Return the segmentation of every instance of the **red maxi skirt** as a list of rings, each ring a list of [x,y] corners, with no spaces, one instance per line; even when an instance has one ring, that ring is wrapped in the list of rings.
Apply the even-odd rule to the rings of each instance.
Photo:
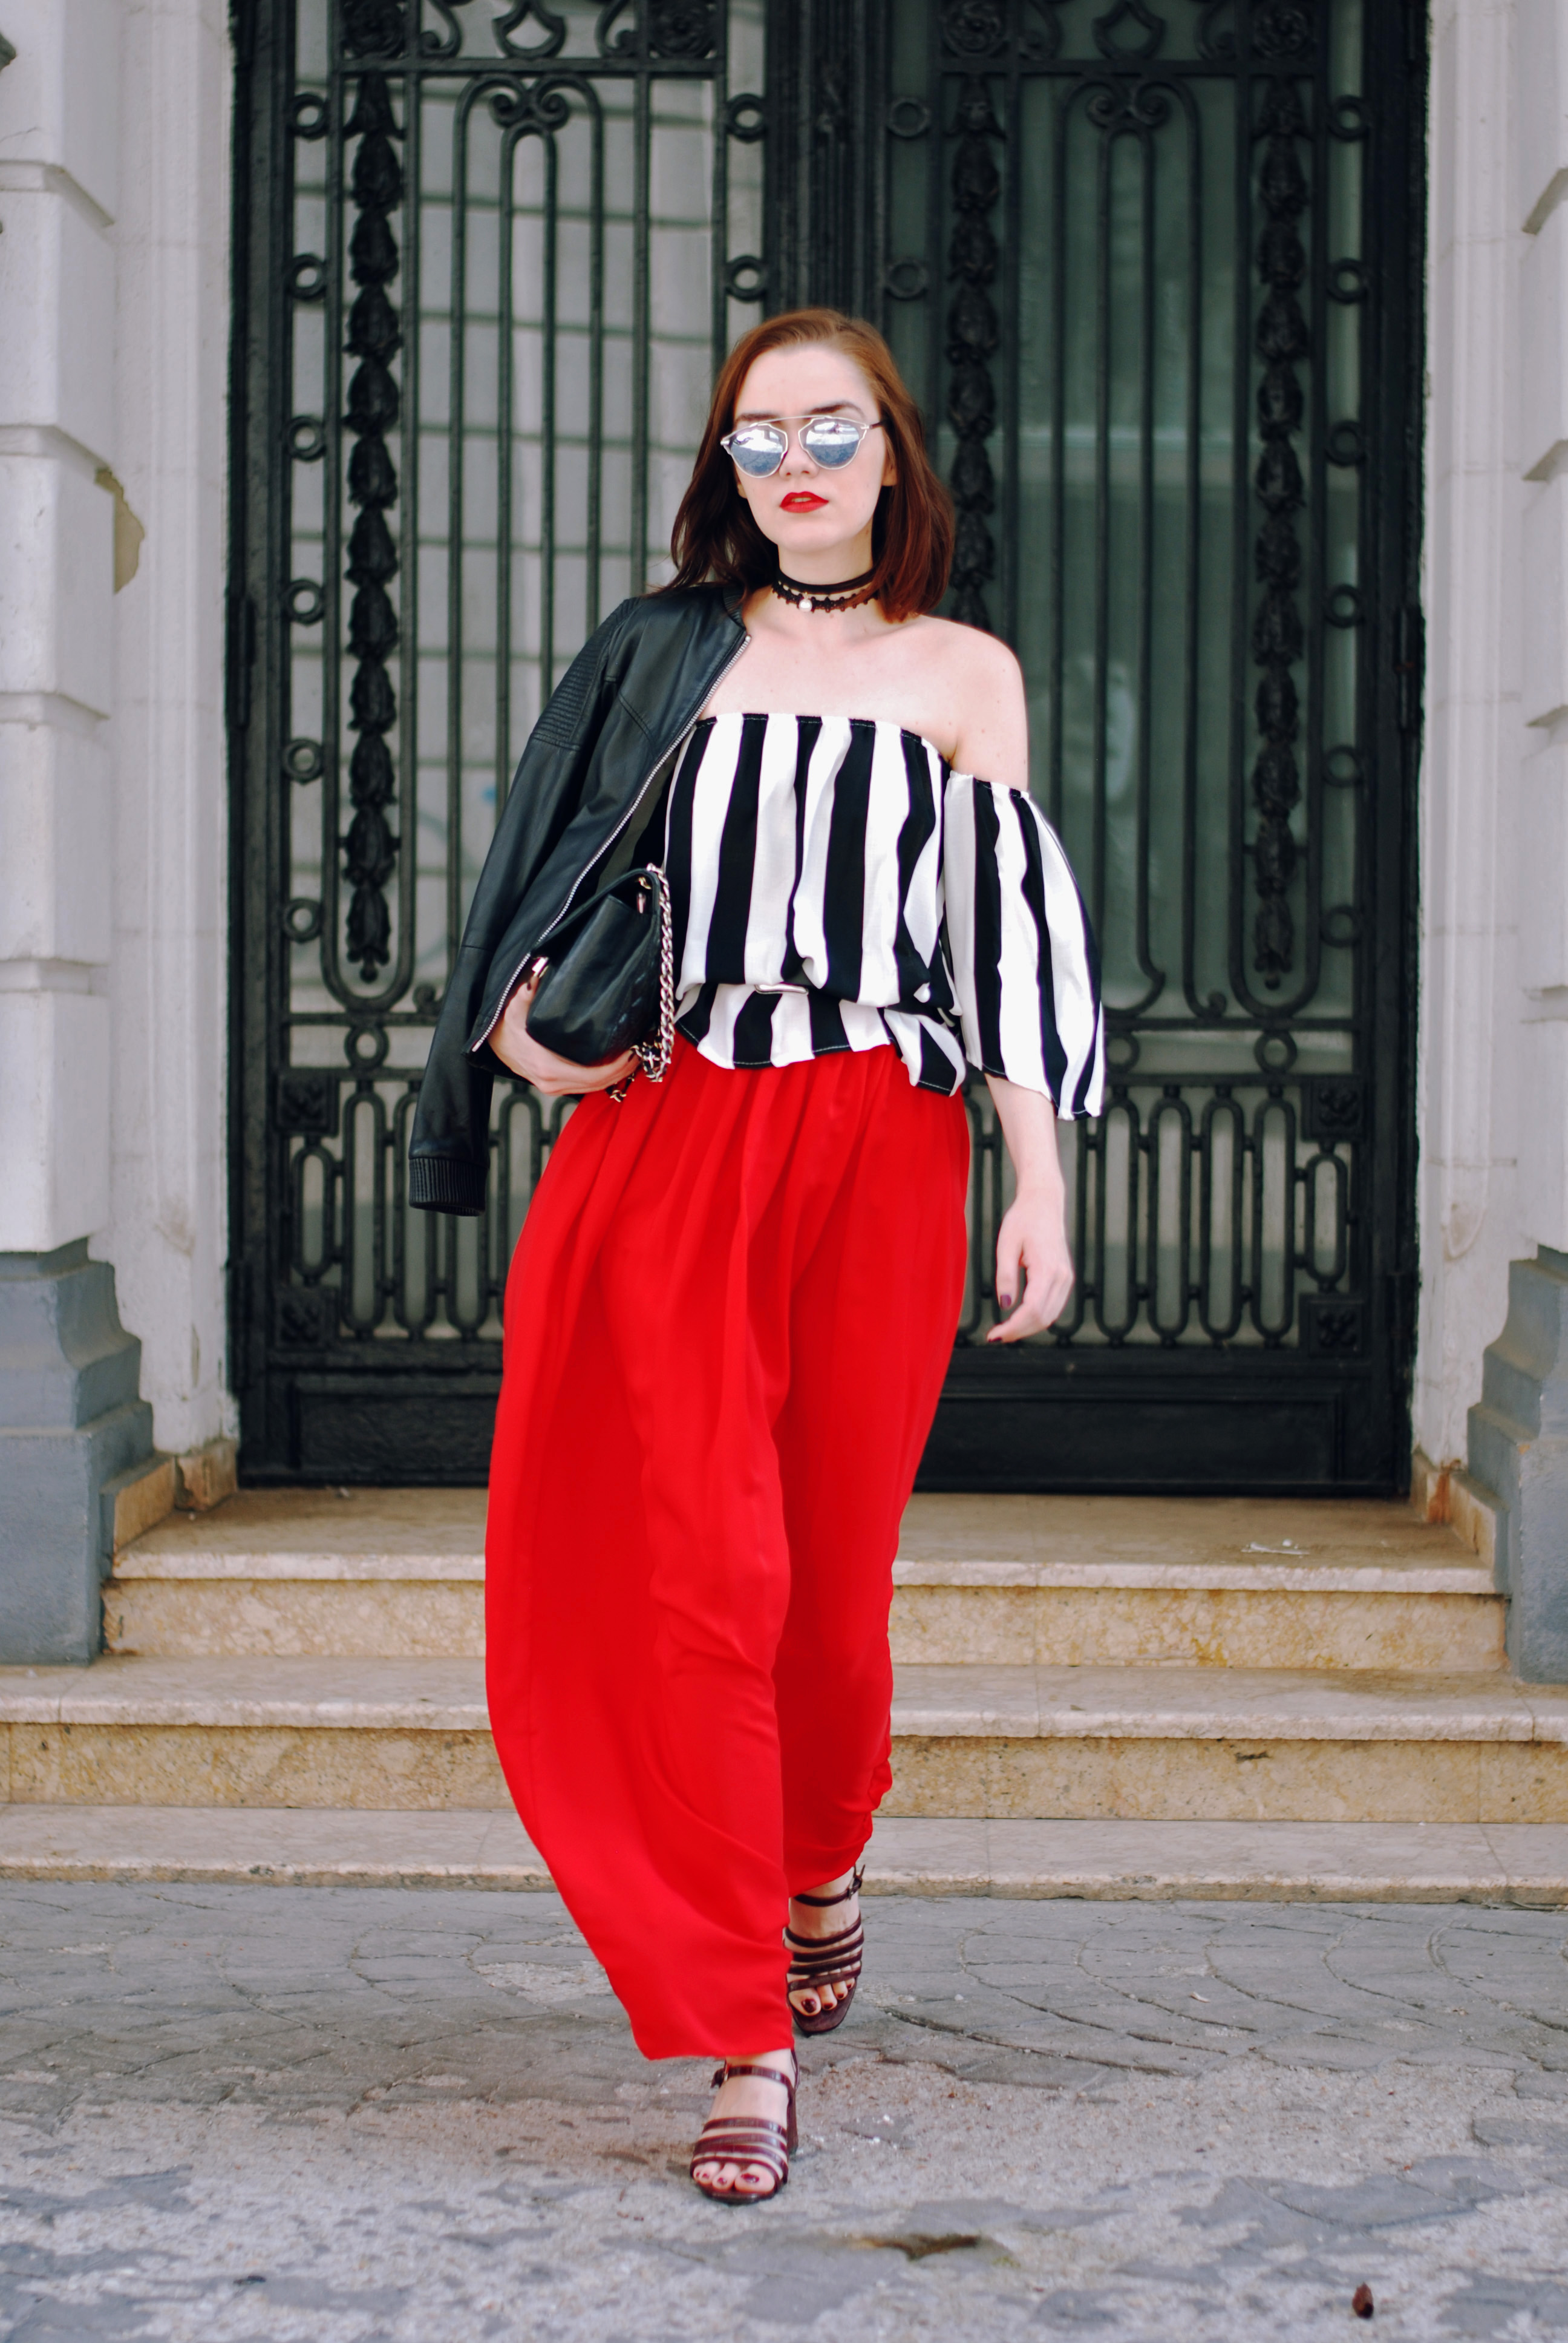
[[[623,1104],[591,1096],[569,1118],[532,1203],[510,1272],[487,1541],[487,1687],[494,1741],[522,1819],[650,2056],[762,2053],[792,2038],[780,1934],[788,1898],[850,1867],[890,1781],[889,1611],[899,1526],[938,1398],[962,1301],[968,1137],[962,1101],[915,1089],[891,1047],[776,1069],[723,1071],[680,1040],[664,1084],[636,1081]]]

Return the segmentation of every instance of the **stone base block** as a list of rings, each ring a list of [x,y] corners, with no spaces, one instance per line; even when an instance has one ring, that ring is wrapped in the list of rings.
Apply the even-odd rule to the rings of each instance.
[[[105,1542],[109,1553],[115,1555],[166,1518],[175,1506],[176,1481],[175,1459],[156,1455],[149,1461],[136,1464],[106,1483],[102,1495]]]
[[[1503,1332],[1485,1353],[1482,1402],[1468,1413],[1468,1482],[1477,1509],[1494,1506],[1497,1584],[1509,1599],[1507,1648],[1512,1666],[1528,1682],[1568,1681],[1568,1256],[1543,1249],[1534,1260],[1511,1263],[1508,1315]]]
[[[183,1511],[206,1512],[237,1493],[237,1446],[234,1439],[225,1436],[206,1443],[204,1446],[176,1458],[176,1484],[173,1503]]]
[[[101,1648],[101,1585],[115,1542],[115,1502],[104,1503],[105,1489],[133,1488],[153,1457],[151,1410],[137,1397],[140,1346],[118,1323],[112,1267],[89,1260],[85,1240],[45,1255],[0,1253],[0,1661],[35,1665],[88,1662]],[[128,1504],[126,1521],[147,1505],[146,1492]]]
[[[1411,1503],[1421,1521],[1430,1524],[1447,1523],[1487,1567],[1495,1567],[1499,1547],[1498,1532],[1499,1503],[1494,1493],[1458,1463],[1437,1465],[1418,1447],[1412,1455]]]

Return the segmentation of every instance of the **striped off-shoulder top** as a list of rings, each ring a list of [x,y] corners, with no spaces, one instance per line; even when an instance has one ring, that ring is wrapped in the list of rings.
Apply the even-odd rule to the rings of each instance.
[[[933,743],[885,719],[737,712],[703,719],[692,730],[634,848],[636,860],[664,862],[671,890],[678,1029],[709,1061],[729,1069],[780,1066],[838,1051],[896,1046],[915,1085],[950,1094],[961,1087],[966,1063],[1050,1096],[1063,1118],[1098,1112],[1104,1071],[1097,950],[1062,843],[1028,794],[950,769]]]

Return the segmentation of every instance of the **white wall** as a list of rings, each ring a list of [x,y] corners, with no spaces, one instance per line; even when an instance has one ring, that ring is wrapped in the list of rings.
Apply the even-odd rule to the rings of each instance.
[[[221,709],[229,65],[223,8],[210,0],[7,0],[3,26],[17,55],[0,76],[0,1252],[45,1252],[85,1236],[116,1267],[122,1317],[145,1343],[142,1381],[163,1446],[184,1450],[224,1429],[224,750]],[[114,592],[114,500],[99,474],[116,474],[146,533],[136,578]]]
[[[1514,156],[1517,81],[1539,70],[1537,15],[1554,16],[1559,0],[1435,0],[1432,21],[1424,601],[1428,626],[1425,735],[1421,806],[1422,977],[1418,1113],[1422,1300],[1414,1403],[1414,1441],[1439,1463],[1463,1458],[1466,1409],[1480,1397],[1482,1353],[1504,1322],[1508,1262],[1525,1249],[1519,1216],[1517,1164],[1524,1034],[1517,970],[1522,749],[1521,691],[1519,263],[1525,246]]]
[[[118,21],[113,0],[15,0],[5,23],[17,56],[0,76],[0,1124],[5,1156],[0,1184],[0,1251],[48,1252],[103,1227],[108,1212],[110,839],[111,777],[106,733],[113,698],[111,502],[95,477],[113,453],[114,215],[117,205]]]
[[[1522,712],[1526,729],[1519,772],[1514,874],[1519,898],[1523,1032],[1519,1211],[1526,1244],[1568,1252],[1568,0],[1519,0],[1516,216],[1526,231],[1520,276],[1521,466],[1523,473],[1521,584],[1524,601]]]
[[[181,1452],[234,1426],[226,1396],[226,779],[222,698],[228,276],[229,56],[223,0],[124,0],[121,201],[114,235],[117,270],[116,469],[146,534],[135,578],[116,597],[114,914],[111,978],[114,1046],[112,1182],[108,1223],[93,1251],[115,1262],[122,1320],[143,1342],[142,1393],[153,1402],[158,1445]]]

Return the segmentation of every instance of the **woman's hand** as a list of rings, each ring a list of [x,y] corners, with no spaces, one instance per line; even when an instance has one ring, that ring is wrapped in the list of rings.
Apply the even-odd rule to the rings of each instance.
[[[544,1096],[577,1095],[608,1089],[628,1076],[638,1062],[634,1051],[598,1066],[582,1067],[548,1050],[528,1035],[528,1019],[540,979],[537,976],[515,989],[488,1038],[491,1051],[511,1071],[525,1079]]]
[[[1065,1191],[1058,1155],[1054,1111],[1049,1099],[990,1075],[988,1081],[1016,1174],[1016,1192],[998,1232],[995,1292],[1004,1320],[986,1336],[990,1343],[1012,1343],[1045,1330],[1060,1315],[1071,1292],[1075,1277],[1065,1226]]]

